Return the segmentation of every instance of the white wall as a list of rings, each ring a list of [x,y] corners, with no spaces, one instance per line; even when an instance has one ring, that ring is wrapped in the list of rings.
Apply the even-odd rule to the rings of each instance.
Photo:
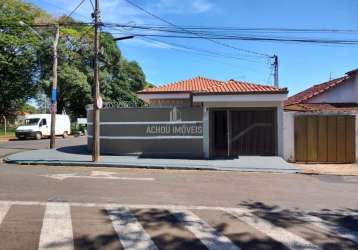
[[[283,157],[286,161],[293,162],[295,161],[294,150],[294,117],[296,112],[284,112],[283,119]]]
[[[356,78],[346,80],[346,82],[319,95],[310,99],[308,103],[358,103],[358,87],[357,76]]]

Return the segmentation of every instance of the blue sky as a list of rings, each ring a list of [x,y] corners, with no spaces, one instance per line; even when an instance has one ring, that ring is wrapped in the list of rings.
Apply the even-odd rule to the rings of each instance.
[[[314,28],[329,29],[358,29],[358,0],[302,0],[298,1],[288,0],[215,0],[130,0],[156,14],[178,25],[187,26],[191,25],[206,26],[296,28],[310,29]],[[251,58],[250,54],[217,45],[208,41],[199,39],[191,40],[160,38],[162,43],[136,38],[119,42],[118,45],[126,58],[138,61],[145,73],[148,81],[157,85],[198,76],[202,76],[220,80],[236,79],[266,84],[272,84],[272,77],[268,80],[271,69],[267,59]],[[230,45],[271,55],[278,54],[280,61],[280,85],[289,88],[291,95],[314,84],[328,80],[330,76],[338,77],[349,71],[358,67],[358,45],[343,46],[311,45],[240,41],[227,41]],[[130,5],[124,0],[100,0],[102,22],[141,24],[165,24],[151,17]],[[68,14],[81,0],[28,0],[57,16]],[[164,42],[181,44],[192,47],[253,59],[255,62],[225,58],[208,57],[169,45]],[[90,14],[92,10],[89,0],[84,3],[72,17],[84,21],[90,21]],[[358,35],[348,37],[358,39]],[[337,36],[330,35],[331,39]]]

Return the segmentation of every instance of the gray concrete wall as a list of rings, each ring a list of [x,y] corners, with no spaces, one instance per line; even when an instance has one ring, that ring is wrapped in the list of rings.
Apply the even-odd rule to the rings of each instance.
[[[118,108],[102,109],[100,112],[101,130],[100,128],[101,154],[113,154],[117,155],[128,154],[137,154],[147,156],[170,157],[186,157],[190,158],[203,157],[203,113],[201,108]],[[91,149],[92,139],[92,110],[88,110],[88,148]]]

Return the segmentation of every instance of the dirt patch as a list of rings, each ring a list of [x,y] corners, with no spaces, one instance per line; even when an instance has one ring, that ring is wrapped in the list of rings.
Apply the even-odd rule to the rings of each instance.
[[[304,170],[304,173],[311,174],[320,174],[337,175],[341,175],[358,176],[358,163],[354,163],[356,164],[295,164],[295,166]]]

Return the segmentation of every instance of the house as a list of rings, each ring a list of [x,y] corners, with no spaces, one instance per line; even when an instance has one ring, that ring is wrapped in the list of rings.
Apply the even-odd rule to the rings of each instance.
[[[148,107],[129,108],[112,106],[101,110],[101,148],[103,153],[118,154],[138,154],[152,156],[202,158],[235,157],[242,155],[283,155],[283,102],[287,99],[288,89],[233,80],[225,81],[214,80],[202,77],[196,77],[191,79],[176,82],[153,88],[146,89],[137,93],[139,97],[147,103]],[[89,123],[91,127],[91,112],[88,113]],[[90,146],[92,138],[90,133],[88,141]]]
[[[348,72],[343,76],[311,87],[290,97],[285,103],[284,124],[284,138],[287,143],[284,152],[284,158],[289,161],[346,163],[355,161],[358,147],[357,131],[358,97],[358,69]]]

